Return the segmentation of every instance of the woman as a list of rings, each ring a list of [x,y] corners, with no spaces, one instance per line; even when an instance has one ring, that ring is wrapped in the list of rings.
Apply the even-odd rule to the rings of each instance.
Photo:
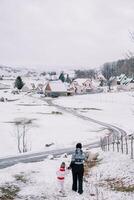
[[[81,143],[77,143],[75,152],[72,155],[71,163],[69,168],[72,169],[72,176],[73,180],[72,189],[73,191],[77,191],[78,189],[78,193],[81,194],[83,193],[83,179],[84,167],[83,163],[85,159],[85,155],[82,150],[82,145]]]

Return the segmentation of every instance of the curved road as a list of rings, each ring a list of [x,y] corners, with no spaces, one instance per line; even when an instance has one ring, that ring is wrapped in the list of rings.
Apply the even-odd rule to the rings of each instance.
[[[113,125],[103,122],[93,119],[89,117],[84,116],[80,114],[72,108],[67,108],[53,103],[51,99],[47,99],[49,100],[44,100],[51,106],[53,106],[63,111],[65,111],[74,115],[75,116],[76,116],[84,120],[88,120],[89,121],[103,126],[107,128],[108,129],[112,130],[114,132],[112,133],[119,136],[121,135],[125,136],[126,134],[126,132],[122,129],[114,125]]]
[[[49,155],[53,155],[55,157],[61,155],[65,153],[70,154],[74,151],[74,148],[63,148],[65,149],[61,149],[55,150],[45,151],[33,153],[25,153],[17,156],[13,156],[2,158],[0,158],[0,169],[11,166],[18,163],[23,162],[21,163],[36,162],[41,161],[48,157]],[[63,112],[67,112],[71,114],[84,120],[86,120],[94,123],[99,124],[103,126],[108,129],[112,130],[112,134],[118,135],[126,135],[126,132],[122,129],[119,128],[119,127],[109,124],[93,119],[82,115],[80,114],[76,111],[71,108],[67,108],[53,103],[52,100],[48,99],[42,99],[45,101],[51,106],[53,106],[63,111]],[[100,141],[96,141],[96,142],[88,144],[83,147],[90,149],[101,146],[100,145]]]

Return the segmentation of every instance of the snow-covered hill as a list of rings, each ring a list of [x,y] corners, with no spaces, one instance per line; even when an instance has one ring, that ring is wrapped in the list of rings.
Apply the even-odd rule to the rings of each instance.
[[[14,78],[18,76],[37,76],[38,73],[35,70],[22,67],[12,67],[8,66],[0,65],[0,77],[7,77]]]

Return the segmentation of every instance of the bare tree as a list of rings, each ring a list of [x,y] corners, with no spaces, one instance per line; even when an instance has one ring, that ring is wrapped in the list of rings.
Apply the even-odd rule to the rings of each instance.
[[[75,70],[75,74],[76,78],[88,78],[95,79],[96,75],[96,71],[94,69],[90,69],[88,70]]]
[[[19,153],[23,153],[28,151],[29,149],[28,145],[27,136],[28,131],[32,126],[33,128],[33,121],[34,119],[19,118],[15,120],[14,123],[14,124],[16,128],[16,134],[15,134],[17,141],[17,146]]]
[[[110,63],[106,63],[103,65],[101,70],[103,75],[106,79],[107,81],[111,78],[109,77],[115,76],[115,62],[108,62]]]
[[[130,37],[132,41],[133,43],[134,41],[134,31],[129,31]]]
[[[133,52],[129,50],[128,50],[126,54],[125,55],[125,56],[127,59],[134,58],[134,52]],[[129,36],[131,41],[134,42],[134,31],[129,31]]]

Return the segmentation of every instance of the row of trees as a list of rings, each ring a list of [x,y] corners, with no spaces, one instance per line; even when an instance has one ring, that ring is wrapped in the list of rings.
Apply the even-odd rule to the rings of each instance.
[[[96,77],[96,72],[97,74],[96,70],[90,69],[88,70],[75,70],[75,74],[76,78],[91,78],[91,79]]]
[[[73,80],[69,77],[68,73],[66,77],[65,76],[63,72],[62,72],[59,77],[59,79],[63,82],[71,83],[72,81]]]
[[[119,76],[121,74],[125,74],[130,77],[133,77],[134,75],[134,58],[132,57],[127,59],[121,60],[116,61],[118,62],[105,63],[102,67],[101,69],[102,73],[107,80],[110,80],[108,79],[112,76]]]
[[[101,71],[104,77],[108,80],[113,76],[119,76],[121,74],[125,74],[130,77],[134,77],[134,57],[130,57],[130,58],[119,60],[115,62],[109,62],[105,63],[101,68]],[[91,69],[87,70],[75,70],[75,78],[88,78],[95,79],[97,75],[97,70]],[[61,73],[60,77],[58,78],[62,80],[62,82],[65,82],[66,80],[64,76],[64,73]],[[68,79],[67,82],[70,82],[69,76],[66,78]]]
[[[107,80],[112,76],[117,76],[121,74],[124,74],[130,77],[134,77],[134,52],[128,51],[126,54],[126,59],[118,60],[117,62],[105,63],[102,67],[101,72],[102,70],[102,73]],[[129,32],[129,35],[132,42],[134,42],[134,32]]]
[[[134,77],[134,57],[132,56],[126,59],[119,60],[115,62],[108,62],[104,64],[101,68],[101,72],[102,74],[106,79],[107,80],[111,79],[109,78],[115,76],[119,76],[120,74],[124,74],[130,77]],[[97,71],[92,69],[88,70],[75,70],[75,74],[76,78],[96,78],[97,74]]]

